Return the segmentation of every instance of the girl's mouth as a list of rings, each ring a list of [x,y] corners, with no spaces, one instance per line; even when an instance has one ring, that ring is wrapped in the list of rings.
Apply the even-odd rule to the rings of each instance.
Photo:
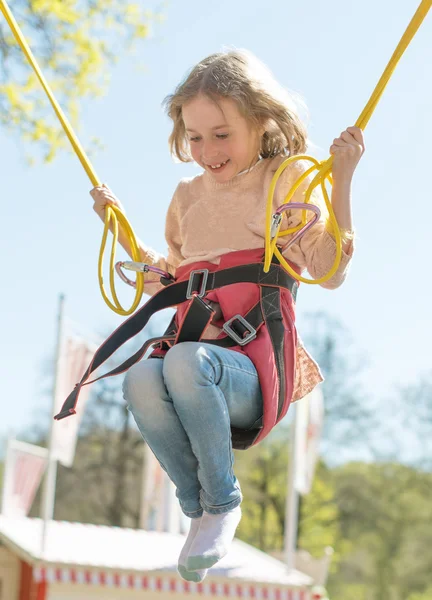
[[[221,172],[227,164],[229,161],[229,159],[227,159],[227,160],[220,163],[218,163],[214,165],[207,165],[207,166],[211,172],[216,173]]]

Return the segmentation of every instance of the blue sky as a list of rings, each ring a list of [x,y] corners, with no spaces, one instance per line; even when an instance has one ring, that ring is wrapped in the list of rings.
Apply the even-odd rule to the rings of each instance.
[[[200,172],[192,165],[174,164],[166,148],[170,127],[160,103],[193,64],[226,45],[247,48],[268,64],[283,85],[301,94],[310,110],[309,130],[317,158],[326,158],[332,139],[357,119],[418,4],[418,0],[349,2],[342,0],[303,2],[273,2],[267,12],[258,0],[221,0],[212,4],[186,0],[166,5],[166,19],[134,56],[120,55],[107,96],[84,103],[79,137],[84,145],[95,135],[103,141],[106,148],[91,159],[97,173],[118,195],[136,232],[147,245],[165,252],[163,232],[166,209],[179,179]],[[349,330],[356,346],[369,359],[362,381],[377,403],[387,402],[395,386],[412,382],[431,367],[430,337],[432,329],[430,302],[432,291],[429,273],[432,210],[429,178],[432,129],[431,109],[432,105],[432,17],[431,13],[404,55],[366,130],[367,150],[356,173],[354,183],[354,217],[358,236],[356,253],[348,281],[335,292],[303,285],[298,297],[299,329],[308,311],[323,310],[338,318]],[[1,434],[26,428],[34,421],[42,404],[42,372],[54,346],[58,294],[65,293],[67,316],[80,324],[84,330],[109,332],[123,320],[105,307],[98,288],[96,265],[103,226],[93,212],[88,178],[74,155],[65,153],[52,164],[26,167],[23,151],[32,152],[11,133],[0,132],[1,177],[0,189],[3,223],[0,245],[3,266],[0,302],[1,336],[0,396],[2,401]],[[131,292],[124,287],[121,295],[125,302],[132,300]]]

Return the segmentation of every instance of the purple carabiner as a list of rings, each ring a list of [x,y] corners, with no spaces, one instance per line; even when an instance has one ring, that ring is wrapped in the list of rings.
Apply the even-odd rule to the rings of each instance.
[[[311,220],[306,223],[300,230],[296,232],[292,239],[282,248],[283,253],[286,250],[297,241],[314,225],[321,215],[321,210],[316,205],[305,203],[290,203],[290,202],[280,206],[273,215],[273,220],[271,234],[272,239],[275,237],[277,228],[282,220],[282,213],[287,210],[293,209],[299,209],[312,211],[314,215]]]

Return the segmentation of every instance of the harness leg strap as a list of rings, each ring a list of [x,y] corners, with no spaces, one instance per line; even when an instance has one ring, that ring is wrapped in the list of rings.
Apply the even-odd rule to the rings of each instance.
[[[124,372],[126,363],[128,368],[137,362],[145,353],[147,349],[162,338],[155,338],[146,342],[141,349],[121,365],[107,374],[90,381],[87,381],[92,373],[108,359],[122,345],[142,331],[152,315],[162,309],[178,305],[185,300],[188,282],[186,281],[175,284],[161,290],[156,294],[139,310],[130,317],[116,329],[98,349],[80,381],[65,401],[60,412],[53,418],[59,420],[76,413],[75,409],[82,386],[92,383],[106,376],[112,376]]]

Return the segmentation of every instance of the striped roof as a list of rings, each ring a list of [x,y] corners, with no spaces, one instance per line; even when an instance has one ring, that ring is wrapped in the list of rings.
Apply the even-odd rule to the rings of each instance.
[[[101,570],[121,573],[166,572],[167,575],[176,571],[177,560],[185,539],[184,535],[59,521],[49,521],[45,549],[42,554],[41,544],[43,523],[41,519],[20,518],[14,519],[0,515],[0,539],[25,560],[37,566],[72,567],[89,570]],[[284,563],[239,540],[234,540],[230,553],[210,570],[213,577],[236,578],[252,582],[297,587],[307,587],[313,584],[312,579],[299,571],[293,570],[288,572]]]
[[[205,596],[209,598],[226,598],[237,600],[321,600],[324,596],[304,587],[280,585],[242,581],[234,579],[225,580],[210,576],[202,583],[195,583],[182,580],[178,575],[161,574],[149,575],[128,574],[110,571],[92,571],[71,567],[66,568],[40,567],[34,567],[33,572],[34,579],[38,582],[57,583],[77,585],[77,597],[79,597],[80,584],[102,588],[117,588],[141,592],[146,591],[163,593],[161,598],[166,598],[168,592],[180,594],[184,597],[190,596],[195,600],[197,596]]]

